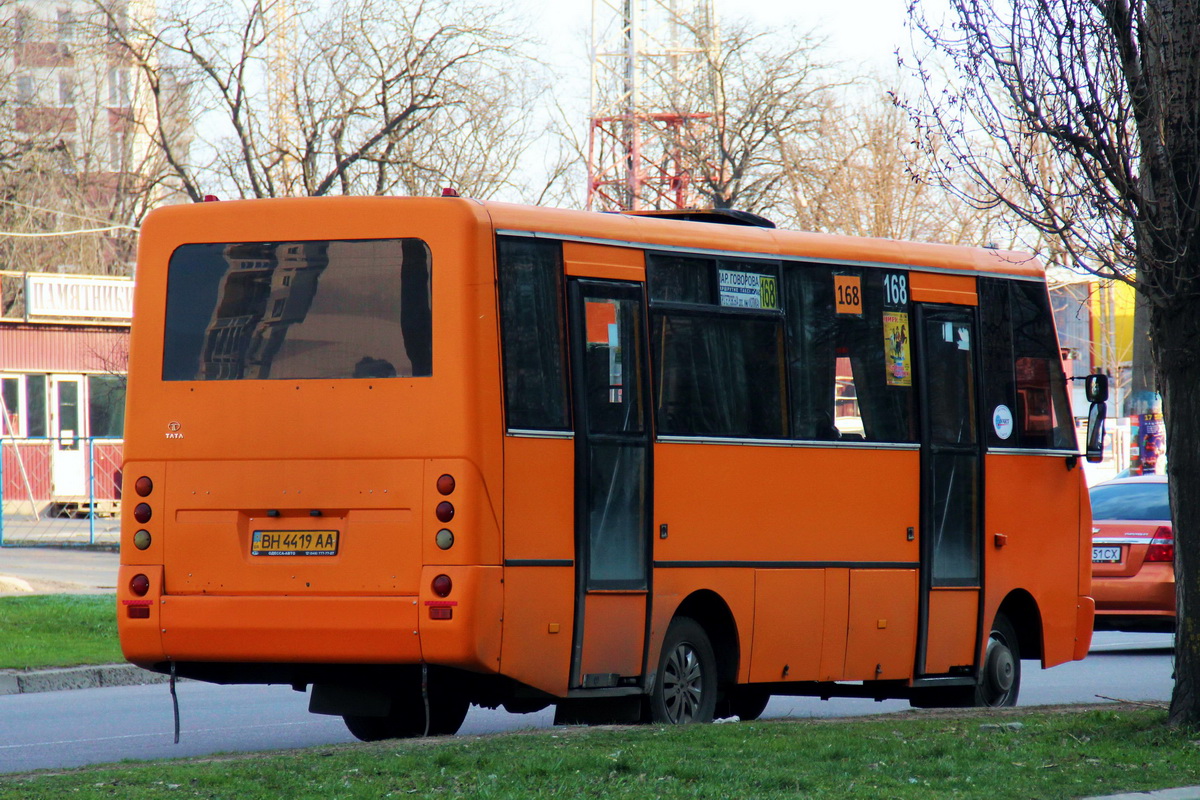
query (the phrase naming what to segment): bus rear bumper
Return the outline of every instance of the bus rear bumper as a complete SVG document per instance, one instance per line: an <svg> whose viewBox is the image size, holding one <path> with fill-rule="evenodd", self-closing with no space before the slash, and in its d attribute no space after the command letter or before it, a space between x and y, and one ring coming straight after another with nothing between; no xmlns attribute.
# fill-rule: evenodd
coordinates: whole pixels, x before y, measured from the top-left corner
<svg viewBox="0 0 1200 800"><path fill-rule="evenodd" d="M118 611L123 652L129 661L147 666L172 662L311 664L436 664L480 672L495 672L499 668L503 599L502 568L473 566L424 567L419 595L381 596L212 595L160 595L151 590L144 598L134 597L127 588L134 573L148 573L152 587L162 587L162 567L122 566L118 584ZM431 587L434 577L444 574L451 578L453 588L446 598L435 596Z"/></svg>
<svg viewBox="0 0 1200 800"><path fill-rule="evenodd" d="M161 598L159 609L162 651L160 660L187 661L337 663L414 663L420 661L416 597L170 596Z"/></svg>

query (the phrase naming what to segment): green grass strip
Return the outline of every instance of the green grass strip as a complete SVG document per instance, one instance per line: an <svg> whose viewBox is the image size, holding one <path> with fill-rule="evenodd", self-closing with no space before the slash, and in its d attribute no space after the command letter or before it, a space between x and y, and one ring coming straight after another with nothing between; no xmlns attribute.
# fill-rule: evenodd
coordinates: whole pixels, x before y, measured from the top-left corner
<svg viewBox="0 0 1200 800"><path fill-rule="evenodd" d="M0 800L55 800L59 798L228 798L234 800L329 798L509 798L524 800L655 798L1049 798L1054 800L1200 784L1200 742L1194 732L1165 727L1165 711L1123 708L1116 710L983 713L949 716L924 712L854 721L796 720L664 728L558 729L492 736L319 747L305 750L90 768L66 773L0 777Z"/></svg>
<svg viewBox="0 0 1200 800"><path fill-rule="evenodd" d="M113 595L35 595L0 598L0 669L43 668L123 662L116 630L115 599Z"/></svg>

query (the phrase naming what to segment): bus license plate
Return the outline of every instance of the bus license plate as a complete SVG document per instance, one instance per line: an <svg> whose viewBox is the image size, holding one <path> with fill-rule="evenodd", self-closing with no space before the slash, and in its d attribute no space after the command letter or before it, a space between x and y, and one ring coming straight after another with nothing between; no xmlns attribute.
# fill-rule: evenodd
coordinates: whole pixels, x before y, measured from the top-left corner
<svg viewBox="0 0 1200 800"><path fill-rule="evenodd" d="M307 531L254 531L251 546L251 556L332 556L337 554L339 542L339 530L309 530Z"/></svg>
<svg viewBox="0 0 1200 800"><path fill-rule="evenodd" d="M1092 559L1093 563L1119 563L1121 560L1121 546L1093 546Z"/></svg>

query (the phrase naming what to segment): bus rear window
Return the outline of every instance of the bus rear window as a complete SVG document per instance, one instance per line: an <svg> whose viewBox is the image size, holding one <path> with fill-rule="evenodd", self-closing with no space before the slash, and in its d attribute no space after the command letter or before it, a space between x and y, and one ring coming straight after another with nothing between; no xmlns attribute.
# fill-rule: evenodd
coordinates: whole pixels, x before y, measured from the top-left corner
<svg viewBox="0 0 1200 800"><path fill-rule="evenodd" d="M163 380L211 380L384 378L431 376L432 368L431 259L428 246L420 239L388 239L194 244L183 245L173 253L169 264L163 366Z"/></svg>

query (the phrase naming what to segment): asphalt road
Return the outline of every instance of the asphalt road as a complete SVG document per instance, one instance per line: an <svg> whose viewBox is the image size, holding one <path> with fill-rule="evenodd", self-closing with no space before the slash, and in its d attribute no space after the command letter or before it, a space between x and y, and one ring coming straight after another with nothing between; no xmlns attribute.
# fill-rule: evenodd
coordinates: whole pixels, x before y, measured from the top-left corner
<svg viewBox="0 0 1200 800"><path fill-rule="evenodd" d="M319 746L353 742L339 718L308 714L306 696L281 686L221 686L184 681L178 685L181 719L181 742L173 745L173 717L168 687L159 685L0 696L0 774L119 761L183 757L233 751L245 752ZM1166 702L1171 690L1170 634L1097 633L1092 654L1085 660L1041 671L1035 662L1025 661L1021 705L1093 703L1105 698ZM769 704L764 717L853 716L907 710L907 702L776 697ZM552 710L526 715L472 708L459 737L552 725Z"/></svg>

